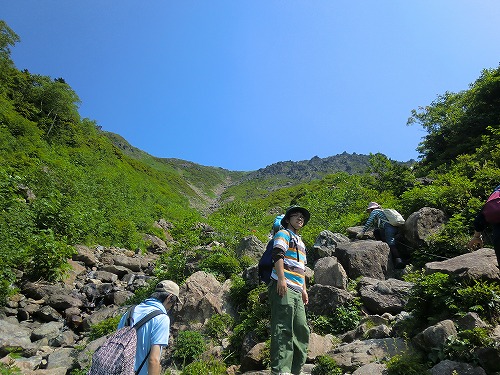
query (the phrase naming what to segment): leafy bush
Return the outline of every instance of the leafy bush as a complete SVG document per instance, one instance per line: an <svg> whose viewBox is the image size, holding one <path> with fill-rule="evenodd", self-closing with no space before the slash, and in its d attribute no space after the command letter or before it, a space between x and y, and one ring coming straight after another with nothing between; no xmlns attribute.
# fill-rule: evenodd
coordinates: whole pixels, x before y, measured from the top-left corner
<svg viewBox="0 0 500 375"><path fill-rule="evenodd" d="M445 358L455 361L462 362L479 364L479 360L477 356L477 351L479 348L490 347L494 345L494 340L490 338L486 329L477 327L470 330L459 331L456 337L448 337L443 348Z"/></svg>
<svg viewBox="0 0 500 375"><path fill-rule="evenodd" d="M437 272L429 275L424 275L422 271L405 276L405 280L415 283L409 294L409 298L406 307L412 314L416 320L417 325L430 322L431 323L455 316L460 316L472 311L476 311L481 318L494 322L500 315L500 287L495 283L485 281L471 280L455 279L449 275Z"/></svg>
<svg viewBox="0 0 500 375"><path fill-rule="evenodd" d="M49 281L61 280L70 267L67 262L75 252L74 248L61 241L56 239L53 231L49 229L40 232L39 234L33 237L31 247L31 260L28 266L28 274L34 279L43 278Z"/></svg>
<svg viewBox="0 0 500 375"><path fill-rule="evenodd" d="M23 374L20 369L16 366L3 363L0 363L0 375L21 375Z"/></svg>
<svg viewBox="0 0 500 375"><path fill-rule="evenodd" d="M96 324L91 326L89 336L89 340L95 340L99 338L107 335L116 331L119 322L122 317L118 316L116 317L108 318Z"/></svg>
<svg viewBox="0 0 500 375"><path fill-rule="evenodd" d="M311 371L311 375L343 375L343 370L339 367L334 359L325 355L317 357L315 361L315 365Z"/></svg>
<svg viewBox="0 0 500 375"><path fill-rule="evenodd" d="M228 314L215 314L209 319L205 325L204 330L205 328L205 334L220 343L222 339L227 337L232 328L234 324L233 318Z"/></svg>
<svg viewBox="0 0 500 375"><path fill-rule="evenodd" d="M227 370L225 364L219 360L213 359L208 360L210 361L204 361L198 360L191 363L184 367L180 375L225 375Z"/></svg>
<svg viewBox="0 0 500 375"><path fill-rule="evenodd" d="M311 315L309 319L312 325L314 331L321 335L343 333L355 328L359 324L360 318L360 313L361 303L357 300L353 301L337 307L335 309L330 316L321 315L317 316Z"/></svg>
<svg viewBox="0 0 500 375"><path fill-rule="evenodd" d="M201 260L199 265L200 269L206 272L214 274L217 279L222 282L227 279L231 277L232 274L238 274L242 269L239 261L236 257L234 253L225 248L219 247L215 247L211 253L206 256Z"/></svg>
<svg viewBox="0 0 500 375"><path fill-rule="evenodd" d="M194 331L187 330L183 331L180 331L174 344L173 352L172 357L175 362L184 366L192 362L200 356L206 349L206 343L203 337L200 332Z"/></svg>
<svg viewBox="0 0 500 375"><path fill-rule="evenodd" d="M429 369L423 356L419 353L412 352L408 352L401 355L396 355L392 357L388 360L386 364L388 375L429 375L430 373Z"/></svg>

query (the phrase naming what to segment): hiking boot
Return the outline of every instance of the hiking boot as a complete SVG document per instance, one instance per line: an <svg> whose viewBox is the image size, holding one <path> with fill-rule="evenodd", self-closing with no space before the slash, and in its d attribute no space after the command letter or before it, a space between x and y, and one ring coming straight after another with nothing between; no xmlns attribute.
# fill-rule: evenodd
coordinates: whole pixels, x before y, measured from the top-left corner
<svg viewBox="0 0 500 375"><path fill-rule="evenodd" d="M404 269L405 267L405 265L401 258L395 258L394 261L394 265L396 269Z"/></svg>

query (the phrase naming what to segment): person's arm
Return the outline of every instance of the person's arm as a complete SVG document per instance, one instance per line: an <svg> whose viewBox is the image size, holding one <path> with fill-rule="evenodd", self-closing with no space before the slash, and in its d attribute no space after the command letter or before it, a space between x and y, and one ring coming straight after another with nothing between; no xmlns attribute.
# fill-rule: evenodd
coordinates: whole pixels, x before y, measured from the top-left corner
<svg viewBox="0 0 500 375"><path fill-rule="evenodd" d="M483 243L482 234L480 231L475 231L474 235L473 236L469 242L467 246L470 250L475 250L483 247Z"/></svg>
<svg viewBox="0 0 500 375"><path fill-rule="evenodd" d="M287 286L286 279L284 273L284 263L283 258L279 258L274 264L275 270L277 274L278 278L277 283L277 293L282 297L286 294L287 290Z"/></svg>
<svg viewBox="0 0 500 375"><path fill-rule="evenodd" d="M305 278L304 281L302 292L302 298L304 305L307 305L308 303L308 294L307 292Z"/></svg>
<svg viewBox="0 0 500 375"><path fill-rule="evenodd" d="M160 359L161 349L160 345L152 345L151 348L150 354L148 360L148 375L160 375L161 371Z"/></svg>
<svg viewBox="0 0 500 375"><path fill-rule="evenodd" d="M369 217L364 225L364 226L361 232L357 234L356 238L357 237L359 239L363 238L366 232L371 227L376 215L376 214L375 210L370 213Z"/></svg>

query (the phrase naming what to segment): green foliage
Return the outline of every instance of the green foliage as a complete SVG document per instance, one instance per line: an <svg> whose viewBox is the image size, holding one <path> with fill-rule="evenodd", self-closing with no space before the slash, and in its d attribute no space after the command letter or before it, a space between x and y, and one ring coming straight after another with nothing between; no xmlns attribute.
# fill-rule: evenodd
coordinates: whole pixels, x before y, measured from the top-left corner
<svg viewBox="0 0 500 375"><path fill-rule="evenodd" d="M210 361L205 361L199 360L192 362L183 368L181 375L225 375L227 370L225 364L219 360L213 359L208 360Z"/></svg>
<svg viewBox="0 0 500 375"><path fill-rule="evenodd" d="M49 281L60 280L70 268L67 261L75 251L74 248L61 241L55 239L53 231L49 229L48 230L40 231L38 235L34 236L29 254L31 261L29 262L27 271L31 278L35 280L39 278L43 278Z"/></svg>
<svg viewBox="0 0 500 375"><path fill-rule="evenodd" d="M239 273L242 269L239 261L233 251L230 251L227 249L219 246L212 249L212 251L201 260L200 265L200 269L209 273L214 274L219 281L223 281L231 277L231 275Z"/></svg>
<svg viewBox="0 0 500 375"><path fill-rule="evenodd" d="M332 334L337 334L344 333L356 327L359 323L361 315L360 314L360 309L362 305L360 301L356 299L343 305L337 306L334 310L331 315L327 316L321 315L317 316L311 315L309 319L312 325L314 331L321 335Z"/></svg>
<svg viewBox="0 0 500 375"><path fill-rule="evenodd" d="M0 375L21 375L23 374L20 369L16 366L3 363L0 363Z"/></svg>
<svg viewBox="0 0 500 375"><path fill-rule="evenodd" d="M245 283L240 277L233 277L233 284L230 291L230 298L237 308L239 312L240 319L235 326L233 330L233 334L229 337L230 343L228 361L238 363L239 357L235 355L242 346L244 337L251 332L255 335L258 340L264 341L269 337L270 331L270 307L267 298L267 286L261 283L257 288L253 288Z"/></svg>
<svg viewBox="0 0 500 375"><path fill-rule="evenodd" d="M454 361L479 364L479 360L477 356L477 350L481 348L491 347L495 344L494 340L490 338L486 329L477 327L470 330L459 331L456 337L448 337L443 348L444 358Z"/></svg>
<svg viewBox="0 0 500 375"><path fill-rule="evenodd" d="M456 316L461 316L471 311L477 312L480 317L494 323L500 315L500 287L495 283L484 281L475 280L455 279L449 275L438 272L428 275L424 275L421 271L405 276L405 280L415 283L410 292L408 302L406 306L407 310L411 312L415 319L417 324L434 323L438 321Z"/></svg>
<svg viewBox="0 0 500 375"><path fill-rule="evenodd" d="M108 318L96 324L91 326L89 336L89 340L95 340L99 338L107 335L116 331L119 322L122 317L118 316L116 317Z"/></svg>
<svg viewBox="0 0 500 375"><path fill-rule="evenodd" d="M219 343L225 338L228 337L234 325L234 321L232 317L228 314L215 314L208 320L204 327L204 331L206 335L214 340Z"/></svg>
<svg viewBox="0 0 500 375"><path fill-rule="evenodd" d="M488 134L488 127L498 128L500 124L500 66L494 69L483 70L480 77L466 90L456 93L446 92L429 105L412 111L412 115L408 122L409 124L416 123L420 124L428 133L420 144L418 150L423 156L421 164L427 170L436 168L441 165L448 165L458 156L464 154L471 154L481 146L482 136Z"/></svg>
<svg viewBox="0 0 500 375"><path fill-rule="evenodd" d="M343 373L342 368L339 367L334 359L325 355L317 357L315 361L315 365L311 371L311 375L342 375Z"/></svg>
<svg viewBox="0 0 500 375"><path fill-rule="evenodd" d="M392 357L388 360L386 364L387 370L388 375L430 375L429 367L426 362L422 354L411 351L400 355L396 355Z"/></svg>
<svg viewBox="0 0 500 375"><path fill-rule="evenodd" d="M173 350L172 357L175 362L184 366L192 362L198 358L206 349L206 343L201 333L194 331L186 330L184 331L180 331L176 339Z"/></svg>

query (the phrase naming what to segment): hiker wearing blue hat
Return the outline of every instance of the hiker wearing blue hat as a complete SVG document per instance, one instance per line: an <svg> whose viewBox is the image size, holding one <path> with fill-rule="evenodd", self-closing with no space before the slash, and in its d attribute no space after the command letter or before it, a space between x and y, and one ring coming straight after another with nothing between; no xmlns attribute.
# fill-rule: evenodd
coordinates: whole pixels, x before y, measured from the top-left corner
<svg viewBox="0 0 500 375"><path fill-rule="evenodd" d="M271 280L268 286L268 291L271 308L271 343L270 350L272 374L282 374L286 373L299 374L307 358L307 352L310 332L307 322L304 304L308 304L308 297L305 280L306 248L299 234L300 230L307 224L310 218L310 211L298 206L293 206L287 210L281 221L282 228L274 235L272 256L274 265L271 275Z"/></svg>

